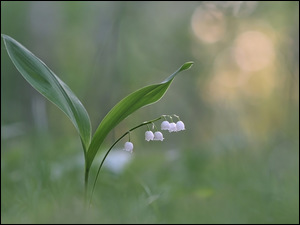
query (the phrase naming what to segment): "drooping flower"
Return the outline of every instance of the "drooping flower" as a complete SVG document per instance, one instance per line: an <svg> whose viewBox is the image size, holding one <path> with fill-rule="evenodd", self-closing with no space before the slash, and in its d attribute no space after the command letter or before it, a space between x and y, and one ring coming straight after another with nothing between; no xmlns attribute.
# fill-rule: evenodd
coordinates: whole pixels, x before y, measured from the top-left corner
<svg viewBox="0 0 300 225"><path fill-rule="evenodd" d="M154 135L152 131L146 131L145 134L145 140L148 141L153 140L154 139Z"/></svg>
<svg viewBox="0 0 300 225"><path fill-rule="evenodd" d="M169 132L176 132L177 130L176 124L173 122L171 124L170 122Z"/></svg>
<svg viewBox="0 0 300 225"><path fill-rule="evenodd" d="M132 153L133 151L133 143L131 142L126 142L124 146L124 150L129 152Z"/></svg>
<svg viewBox="0 0 300 225"><path fill-rule="evenodd" d="M163 121L161 124L161 130L169 130L170 126L170 123L167 121Z"/></svg>
<svg viewBox="0 0 300 225"><path fill-rule="evenodd" d="M182 121L178 121L176 124L177 131L180 131L185 130L185 126L183 122Z"/></svg>
<svg viewBox="0 0 300 225"><path fill-rule="evenodd" d="M161 132L157 131L154 133L154 139L152 140L158 140L163 141L164 137L163 139L163 134Z"/></svg>

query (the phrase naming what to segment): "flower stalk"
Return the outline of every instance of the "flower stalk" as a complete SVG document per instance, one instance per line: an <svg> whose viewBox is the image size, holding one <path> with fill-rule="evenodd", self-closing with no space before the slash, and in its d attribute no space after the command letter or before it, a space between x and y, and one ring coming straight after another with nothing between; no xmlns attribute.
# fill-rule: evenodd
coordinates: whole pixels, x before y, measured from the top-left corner
<svg viewBox="0 0 300 225"><path fill-rule="evenodd" d="M95 180L93 186L91 194L90 201L89 205L91 205L91 202L94 191L99 175L101 169L105 160L112 149L119 141L132 131L136 129L149 124L159 120L162 119L162 116L161 116L157 118L149 121L146 121L132 128L126 132L112 144L112 145L108 150L102 160L98 169Z"/></svg>
<svg viewBox="0 0 300 225"><path fill-rule="evenodd" d="M146 121L132 128L126 132L116 140L108 150L104 156L101 162L96 175L92 189L89 206L90 204L91 206L91 201L99 175L101 169L105 160L110 152L117 143L127 135L129 135L129 141L126 142L124 146L124 150L129 152L132 153L133 151L133 144L130 139L130 132L131 132L143 126L147 126L149 130L145 132L145 140L148 141L152 140L155 141L163 141L164 139L163 134L159 131L157 129L154 123L155 122L161 119L165 119L166 120L162 122L161 127L162 130L167 130L170 132L177 132L185 129L184 123L180 120L179 116L173 115L178 118L178 123L174 123L171 116L169 116L171 120L171 123L167 122L165 114L155 119L148 121ZM156 130L156 131L153 135L153 133L149 128L149 124L152 124L152 128ZM86 186L87 184L87 180L86 180Z"/></svg>

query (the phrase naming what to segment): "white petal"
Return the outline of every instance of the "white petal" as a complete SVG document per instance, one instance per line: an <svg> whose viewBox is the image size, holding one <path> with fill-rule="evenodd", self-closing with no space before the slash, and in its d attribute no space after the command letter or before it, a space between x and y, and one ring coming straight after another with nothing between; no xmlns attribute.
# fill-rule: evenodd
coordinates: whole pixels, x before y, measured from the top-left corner
<svg viewBox="0 0 300 225"><path fill-rule="evenodd" d="M163 139L163 134L160 132L158 131L154 133L154 139L152 140L158 140L163 141L164 137Z"/></svg>
<svg viewBox="0 0 300 225"><path fill-rule="evenodd" d="M127 151L131 152L132 153L133 148L133 144L130 142L126 142L124 146L124 150Z"/></svg>
<svg viewBox="0 0 300 225"><path fill-rule="evenodd" d="M177 131L185 130L185 126L183 122L182 121L178 121L176 124Z"/></svg>
<svg viewBox="0 0 300 225"><path fill-rule="evenodd" d="M170 123L167 121L163 121L161 124L161 130L169 130L170 126Z"/></svg>
<svg viewBox="0 0 300 225"><path fill-rule="evenodd" d="M154 136L153 132L151 131L146 131L145 134L145 140L148 141L153 140Z"/></svg>
<svg viewBox="0 0 300 225"><path fill-rule="evenodd" d="M174 122L170 123L169 133L170 132L176 132L177 131L176 124Z"/></svg>

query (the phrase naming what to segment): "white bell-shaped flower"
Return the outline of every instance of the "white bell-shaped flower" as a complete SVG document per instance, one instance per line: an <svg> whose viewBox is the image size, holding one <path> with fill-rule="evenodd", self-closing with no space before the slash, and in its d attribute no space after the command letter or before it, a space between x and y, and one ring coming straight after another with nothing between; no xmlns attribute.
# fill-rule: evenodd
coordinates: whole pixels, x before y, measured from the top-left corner
<svg viewBox="0 0 300 225"><path fill-rule="evenodd" d="M177 131L180 131L185 130L185 126L183 122L182 121L178 121L176 124Z"/></svg>
<svg viewBox="0 0 300 225"><path fill-rule="evenodd" d="M163 141L164 137L163 139L163 134L161 132L157 131L154 133L154 139L152 140L156 140Z"/></svg>
<svg viewBox="0 0 300 225"><path fill-rule="evenodd" d="M153 140L154 139L154 135L152 131L146 131L145 134L145 140L148 141Z"/></svg>
<svg viewBox="0 0 300 225"><path fill-rule="evenodd" d="M177 130L176 124L174 122L170 123L169 133L170 132L176 132Z"/></svg>
<svg viewBox="0 0 300 225"><path fill-rule="evenodd" d="M132 153L133 151L133 143L131 142L126 142L124 146L124 150L129 152Z"/></svg>
<svg viewBox="0 0 300 225"><path fill-rule="evenodd" d="M170 123L167 121L163 121L161 124L161 130L169 130L170 126Z"/></svg>

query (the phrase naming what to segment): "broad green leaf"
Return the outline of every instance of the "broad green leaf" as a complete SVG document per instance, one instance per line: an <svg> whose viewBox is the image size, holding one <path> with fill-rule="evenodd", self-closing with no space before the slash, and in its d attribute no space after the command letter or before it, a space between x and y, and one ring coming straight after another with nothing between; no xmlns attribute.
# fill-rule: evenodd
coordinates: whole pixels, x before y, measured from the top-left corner
<svg viewBox="0 0 300 225"><path fill-rule="evenodd" d="M150 85L140 89L132 93L123 99L112 108L104 118L101 122L96 131L93 137L87 153L87 161L86 168L88 171L98 150L105 138L112 129L128 116L137 110L142 107L156 102L161 99L167 90L176 75L181 71L189 69L193 64L193 62L187 62L181 66L178 70L168 77L166 80L159 84Z"/></svg>
<svg viewBox="0 0 300 225"><path fill-rule="evenodd" d="M80 135L85 151L87 150L90 143L91 137L91 126L89 117L87 111L79 100L66 84L61 80L48 68L44 62L43 62L21 44L12 38L6 35L2 35L8 54L14 64L23 77L38 91L43 95L49 100L61 109L70 119L76 128Z"/></svg>

